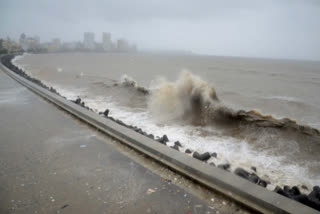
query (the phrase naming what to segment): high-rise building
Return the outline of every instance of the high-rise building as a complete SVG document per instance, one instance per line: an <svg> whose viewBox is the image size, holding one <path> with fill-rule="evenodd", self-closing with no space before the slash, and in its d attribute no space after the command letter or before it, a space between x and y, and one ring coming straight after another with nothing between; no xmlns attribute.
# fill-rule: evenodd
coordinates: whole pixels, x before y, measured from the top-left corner
<svg viewBox="0 0 320 214"><path fill-rule="evenodd" d="M24 43L26 40L26 36L23 32L20 36L19 41L20 44Z"/></svg>
<svg viewBox="0 0 320 214"><path fill-rule="evenodd" d="M27 50L29 46L27 42L27 38L25 34L23 32L20 36L19 43L22 49L26 51Z"/></svg>
<svg viewBox="0 0 320 214"><path fill-rule="evenodd" d="M123 52L128 51L129 49L129 44L127 40L123 39L119 39L118 41L117 39L117 50Z"/></svg>
<svg viewBox="0 0 320 214"><path fill-rule="evenodd" d="M104 51L111 51L113 49L113 45L111 39L111 34L109 33L103 32L102 35L102 46Z"/></svg>
<svg viewBox="0 0 320 214"><path fill-rule="evenodd" d="M84 38L83 45L85 49L92 50L95 48L95 44L94 37L95 36L93 32L85 32L84 34Z"/></svg>

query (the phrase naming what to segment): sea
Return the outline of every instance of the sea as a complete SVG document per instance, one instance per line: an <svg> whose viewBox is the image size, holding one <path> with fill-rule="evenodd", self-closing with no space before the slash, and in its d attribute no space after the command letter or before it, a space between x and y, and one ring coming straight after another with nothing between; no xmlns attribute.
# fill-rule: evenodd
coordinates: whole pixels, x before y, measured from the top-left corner
<svg viewBox="0 0 320 214"><path fill-rule="evenodd" d="M54 87L61 95L71 100L81 98L86 105L98 113L109 109L111 116L133 126L137 126L149 134L160 137L166 134L169 139L168 145L172 146L178 140L181 144L180 152L184 152L187 149L201 153L206 152L216 152L218 157L208 160L216 165L230 163L232 172L237 166L255 173L262 178L271 182L267 188L272 190L277 186L285 185L302 187L302 191L310 191L314 185L320 185L320 134L307 134L295 129L288 129L274 125L263 125L264 119L271 119L273 124L285 118L292 123L320 131L320 61L308 61L231 57L217 56L146 53L51 53L49 54L25 54L14 59L14 64L21 68L30 75L43 81L46 85ZM237 121L239 111L247 113L254 112L254 121L244 115L245 121ZM256 173L251 167L257 168Z"/></svg>

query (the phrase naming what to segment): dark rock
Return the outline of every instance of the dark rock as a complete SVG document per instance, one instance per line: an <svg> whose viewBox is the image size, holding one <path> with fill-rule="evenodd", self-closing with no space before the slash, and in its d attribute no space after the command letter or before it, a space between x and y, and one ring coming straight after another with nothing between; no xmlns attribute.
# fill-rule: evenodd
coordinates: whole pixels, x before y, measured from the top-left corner
<svg viewBox="0 0 320 214"><path fill-rule="evenodd" d="M291 186L285 185L283 188L284 191L288 193L289 193L290 187Z"/></svg>
<svg viewBox="0 0 320 214"><path fill-rule="evenodd" d="M221 169L228 170L230 168L230 164L226 163L228 164L221 164L217 166L217 167Z"/></svg>
<svg viewBox="0 0 320 214"><path fill-rule="evenodd" d="M313 190L308 196L309 199L313 201L317 201L320 202L320 188L319 186L315 186L314 185Z"/></svg>
<svg viewBox="0 0 320 214"><path fill-rule="evenodd" d="M301 193L298 187L296 186L294 186L289 190L289 194L293 196L301 195Z"/></svg>
<svg viewBox="0 0 320 214"><path fill-rule="evenodd" d="M260 180L259 176L258 176L255 174L250 174L249 178L247 179L253 183L256 183L254 184L258 183L259 179Z"/></svg>
<svg viewBox="0 0 320 214"><path fill-rule="evenodd" d="M135 127L133 127L133 130L136 132L138 132L142 129Z"/></svg>
<svg viewBox="0 0 320 214"><path fill-rule="evenodd" d="M163 140L162 138L158 138L155 140L162 144L166 145L166 144Z"/></svg>
<svg viewBox="0 0 320 214"><path fill-rule="evenodd" d="M170 142L169 141L169 140L167 136L168 135L163 135L162 139L164 143Z"/></svg>
<svg viewBox="0 0 320 214"><path fill-rule="evenodd" d="M64 205L59 209L64 209L68 207L70 205L66 204Z"/></svg>
<svg viewBox="0 0 320 214"><path fill-rule="evenodd" d="M264 180L260 179L258 182L258 185L263 187L266 188L268 184L268 182Z"/></svg>
<svg viewBox="0 0 320 214"><path fill-rule="evenodd" d="M178 151L179 151L179 146L175 145L170 147L174 149Z"/></svg>
<svg viewBox="0 0 320 214"><path fill-rule="evenodd" d="M211 155L212 157L217 158L217 153L215 152L214 151Z"/></svg>
<svg viewBox="0 0 320 214"><path fill-rule="evenodd" d="M308 190L308 187L304 185L303 185L300 187L306 190Z"/></svg>
<svg viewBox="0 0 320 214"><path fill-rule="evenodd" d="M256 167L252 166L251 168L254 172L258 172L257 171Z"/></svg>
<svg viewBox="0 0 320 214"><path fill-rule="evenodd" d="M250 173L245 170L241 168L236 168L234 172L234 174L235 174L243 178L248 179L248 178L250 174Z"/></svg>
<svg viewBox="0 0 320 214"><path fill-rule="evenodd" d="M108 117L109 111L107 108L103 113L104 116L107 117Z"/></svg>
<svg viewBox="0 0 320 214"><path fill-rule="evenodd" d="M310 196L305 197L305 195L300 195L302 196L295 196L295 198L293 199L297 200L302 203L306 205L315 209L316 210L320 211L320 201L318 200L314 200L309 197Z"/></svg>
<svg viewBox="0 0 320 214"><path fill-rule="evenodd" d="M268 184L268 182L264 180L263 181L260 177L253 173L249 173L249 172L241 168L238 168L233 172L237 175L245 179L246 179L251 182L259 185L263 187L266 187Z"/></svg>
<svg viewBox="0 0 320 214"><path fill-rule="evenodd" d="M54 93L57 93L57 91L52 87L51 86L49 90Z"/></svg>
<svg viewBox="0 0 320 214"><path fill-rule="evenodd" d="M313 208L319 211L320 211L320 202L318 201L313 201L308 198L308 201L305 203L304 204Z"/></svg>
<svg viewBox="0 0 320 214"><path fill-rule="evenodd" d="M307 205L319 211L320 211L320 188L319 186L315 186L314 185L313 190L308 196L308 200L306 205Z"/></svg>
<svg viewBox="0 0 320 214"><path fill-rule="evenodd" d="M173 143L179 147L182 147L181 143L178 141L177 141Z"/></svg>
<svg viewBox="0 0 320 214"><path fill-rule="evenodd" d="M126 126L125 122L124 124L123 121L120 120L116 120L116 121L119 125Z"/></svg>
<svg viewBox="0 0 320 214"><path fill-rule="evenodd" d="M208 164L211 166L216 166L215 163L212 162Z"/></svg>
<svg viewBox="0 0 320 214"><path fill-rule="evenodd" d="M140 128L134 128L134 132L135 131L139 133L142 133L142 129Z"/></svg>
<svg viewBox="0 0 320 214"><path fill-rule="evenodd" d="M319 211L320 211L320 188L317 186L314 187L312 192L307 196L305 194L301 194L298 188L294 186L295 187L290 188L289 186L284 186L284 188L282 190L281 188L277 186L274 191L275 192L282 195L286 197L297 201L315 209Z"/></svg>
<svg viewBox="0 0 320 214"><path fill-rule="evenodd" d="M189 149L187 149L186 148L185 153L190 154L193 152Z"/></svg>
<svg viewBox="0 0 320 214"><path fill-rule="evenodd" d="M79 105L80 103L81 105L81 100L82 99L78 98L73 102Z"/></svg>
<svg viewBox="0 0 320 214"><path fill-rule="evenodd" d="M278 186L276 186L274 190L274 192L275 192L286 197L291 198L289 194L280 187Z"/></svg>
<svg viewBox="0 0 320 214"><path fill-rule="evenodd" d="M199 152L194 152L193 155L193 157L197 159L202 161L206 161L206 160L210 159L211 156L209 152L206 152L202 154L197 153Z"/></svg>
<svg viewBox="0 0 320 214"><path fill-rule="evenodd" d="M166 145L167 142L169 142L169 140L167 136L165 135L163 135L163 137L157 139L157 141L161 143Z"/></svg>

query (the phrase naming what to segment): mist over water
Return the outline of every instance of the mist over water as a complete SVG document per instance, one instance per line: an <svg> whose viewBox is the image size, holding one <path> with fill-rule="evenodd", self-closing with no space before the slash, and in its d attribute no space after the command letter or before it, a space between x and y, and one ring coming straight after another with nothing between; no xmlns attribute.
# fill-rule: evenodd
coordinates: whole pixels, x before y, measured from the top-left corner
<svg viewBox="0 0 320 214"><path fill-rule="evenodd" d="M188 148L200 152L218 152L218 158L214 160L215 164L230 162L233 168L240 166L249 170L251 166L257 166L258 175L271 181L273 185L318 185L320 181L319 136L306 134L292 130L283 130L271 124L277 124L283 116L291 119L282 122L295 124L293 120L302 125L308 124L316 128L320 120L318 103L320 103L318 96L320 76L319 70L320 64L300 61L275 61L254 59L218 57L149 55L111 54L49 54L47 55L28 55L15 61L29 73L57 89L64 96L74 100L78 95L92 108L99 112L109 108L112 116L122 120L128 124L138 126L148 133L160 136L167 134L170 140L169 146L178 139L183 146L183 151ZM256 108L259 111L249 111ZM263 116L267 113L273 116Z"/></svg>

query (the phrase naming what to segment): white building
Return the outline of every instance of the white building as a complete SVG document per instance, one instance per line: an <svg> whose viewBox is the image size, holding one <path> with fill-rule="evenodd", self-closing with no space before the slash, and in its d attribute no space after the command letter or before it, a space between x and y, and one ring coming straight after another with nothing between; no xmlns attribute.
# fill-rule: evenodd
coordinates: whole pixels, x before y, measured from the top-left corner
<svg viewBox="0 0 320 214"><path fill-rule="evenodd" d="M84 48L90 50L94 50L95 48L95 43L94 38L95 36L93 32L85 32L84 35L84 39L83 44Z"/></svg>
<svg viewBox="0 0 320 214"><path fill-rule="evenodd" d="M102 35L102 47L104 51L112 51L113 47L113 44L111 40L111 34L109 33L103 32Z"/></svg>
<svg viewBox="0 0 320 214"><path fill-rule="evenodd" d="M123 52L125 52L129 50L130 49L128 41L124 39L120 39L118 40L117 41L117 50Z"/></svg>

